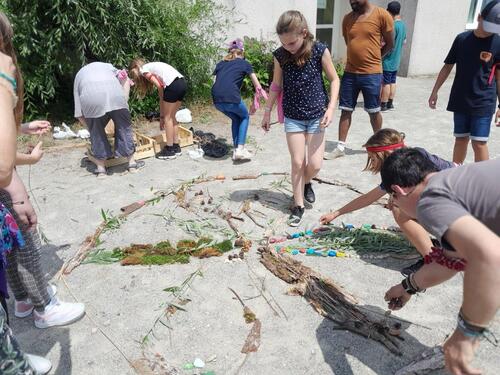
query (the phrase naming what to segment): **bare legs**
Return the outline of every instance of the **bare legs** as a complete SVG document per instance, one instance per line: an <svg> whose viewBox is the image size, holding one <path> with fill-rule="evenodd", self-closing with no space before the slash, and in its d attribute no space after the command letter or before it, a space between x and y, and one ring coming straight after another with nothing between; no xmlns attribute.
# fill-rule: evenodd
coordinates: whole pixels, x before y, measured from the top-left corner
<svg viewBox="0 0 500 375"><path fill-rule="evenodd" d="M165 131L167 143L167 146L173 146L173 144L179 142L178 137L178 124L175 118L175 115L181 105L180 101L173 103L163 101L162 104L164 109L165 123Z"/></svg>
<svg viewBox="0 0 500 375"><path fill-rule="evenodd" d="M381 114L380 111L379 112L373 113L369 113L370 121L372 128L374 133L382 128L383 119Z"/></svg>
<svg viewBox="0 0 500 375"><path fill-rule="evenodd" d="M347 137L352 121L352 112L343 110L342 111L339 122L339 141L346 142ZM369 113L370 121L372 128L374 133L382 128L383 119L380 111L375 113Z"/></svg>
<svg viewBox="0 0 500 375"><path fill-rule="evenodd" d="M304 185L312 180L320 170L322 165L325 143L325 132L311 134L307 134L303 132L287 133L286 136L288 147L291 158L291 179L295 206L304 207Z"/></svg>
<svg viewBox="0 0 500 375"><path fill-rule="evenodd" d="M382 86L381 101L382 103L388 102L389 99L393 100L395 96L396 90L396 84L385 84Z"/></svg>
<svg viewBox="0 0 500 375"><path fill-rule="evenodd" d="M466 158L469 141L469 137L456 137L453 152L453 162L460 164L462 164ZM483 141L477 141L473 140L471 141L474 154L474 161L477 162L487 160L489 159L489 153L488 149L487 142Z"/></svg>

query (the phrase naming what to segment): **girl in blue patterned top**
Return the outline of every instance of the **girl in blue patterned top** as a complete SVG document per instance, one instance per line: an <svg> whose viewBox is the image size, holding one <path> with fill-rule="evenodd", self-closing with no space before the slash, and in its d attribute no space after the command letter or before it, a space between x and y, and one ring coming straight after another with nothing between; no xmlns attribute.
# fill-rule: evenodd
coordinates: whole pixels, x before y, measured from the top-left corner
<svg viewBox="0 0 500 375"><path fill-rule="evenodd" d="M291 158L291 175L294 203L288 222L289 226L299 226L304 212L304 199L311 204L315 202L315 195L311 183L312 179L319 173L322 164L325 142L325 131L333 119L339 88L339 79L336 73L329 50L324 44L314 41L314 37L309 30L305 17L299 11L287 11L280 16L276 28L282 46L274 52L274 74L269 98L266 105L262 126L266 132L270 129L270 112L275 101L282 93L282 102L287 143ZM323 70L331 83L329 100L322 78Z"/></svg>

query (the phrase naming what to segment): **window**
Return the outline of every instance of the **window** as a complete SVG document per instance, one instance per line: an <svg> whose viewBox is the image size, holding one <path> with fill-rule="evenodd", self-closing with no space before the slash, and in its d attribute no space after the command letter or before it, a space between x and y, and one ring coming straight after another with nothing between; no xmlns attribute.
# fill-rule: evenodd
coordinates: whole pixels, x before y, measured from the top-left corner
<svg viewBox="0 0 500 375"><path fill-rule="evenodd" d="M333 26L334 14L334 0L317 0L316 39L326 44L331 51L332 42L333 36L333 32L334 24Z"/></svg>
<svg viewBox="0 0 500 375"><path fill-rule="evenodd" d="M485 6L493 0L471 0L470 3L469 11L466 25L466 29L473 29L477 28L477 17L478 15L484 7Z"/></svg>

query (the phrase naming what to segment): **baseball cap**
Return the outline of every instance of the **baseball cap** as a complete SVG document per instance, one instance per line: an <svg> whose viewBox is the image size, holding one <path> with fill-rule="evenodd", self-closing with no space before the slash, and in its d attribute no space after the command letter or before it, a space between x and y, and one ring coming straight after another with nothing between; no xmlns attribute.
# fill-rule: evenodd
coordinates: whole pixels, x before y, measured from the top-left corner
<svg viewBox="0 0 500 375"><path fill-rule="evenodd" d="M388 4L387 9L387 11L392 14L395 15L400 15L401 5L398 1L392 1Z"/></svg>
<svg viewBox="0 0 500 375"><path fill-rule="evenodd" d="M483 29L487 32L500 34L500 0L493 0L486 5L481 12L481 16L483 20Z"/></svg>
<svg viewBox="0 0 500 375"><path fill-rule="evenodd" d="M238 49L242 51L244 51L244 41L239 38L237 38L229 43L228 47L229 50L234 49Z"/></svg>

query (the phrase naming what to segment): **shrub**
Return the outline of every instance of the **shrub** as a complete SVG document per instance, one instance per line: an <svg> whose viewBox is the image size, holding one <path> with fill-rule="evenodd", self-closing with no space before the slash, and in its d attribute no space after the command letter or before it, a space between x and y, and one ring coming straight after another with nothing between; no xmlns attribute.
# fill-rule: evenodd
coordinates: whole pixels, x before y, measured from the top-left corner
<svg viewBox="0 0 500 375"><path fill-rule="evenodd" d="M273 64L273 57L272 53L276 46L274 42L261 40L254 38L244 37L245 49L245 57L252 66L253 70L262 86L266 88L270 86L272 80ZM243 97L251 97L255 91L252 83L249 77L246 77L242 86L242 93Z"/></svg>
<svg viewBox="0 0 500 375"><path fill-rule="evenodd" d="M15 34L14 44L17 48L19 60L26 82L25 108L27 117L38 115L48 115L52 117L72 116L73 104L73 79L77 72L85 63L87 59L94 59L114 64L118 68L126 67L131 58L139 55L150 61L164 61L177 68L187 79L189 86L189 97L208 97L210 90L210 63L225 35L220 30L226 30L227 14L222 6L217 5L216 0L125 0L103 1L45 0L31 2L23 0L0 0L0 7L4 8L14 26ZM152 100L139 103L133 97L129 103L133 113L154 109Z"/></svg>

